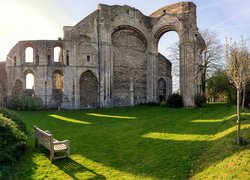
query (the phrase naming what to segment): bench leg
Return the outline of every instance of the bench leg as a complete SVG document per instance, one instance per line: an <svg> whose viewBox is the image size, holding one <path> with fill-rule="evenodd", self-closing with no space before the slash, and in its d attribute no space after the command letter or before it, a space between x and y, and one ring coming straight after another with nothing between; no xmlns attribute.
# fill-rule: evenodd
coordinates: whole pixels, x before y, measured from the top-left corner
<svg viewBox="0 0 250 180"><path fill-rule="evenodd" d="M68 147L67 151L66 154L67 152L67 157L71 156L70 155L70 147Z"/></svg>
<svg viewBox="0 0 250 180"><path fill-rule="evenodd" d="M35 148L37 148L38 142L36 136L35 139Z"/></svg>
<svg viewBox="0 0 250 180"><path fill-rule="evenodd" d="M54 159L54 152L50 152L50 161L53 161Z"/></svg>

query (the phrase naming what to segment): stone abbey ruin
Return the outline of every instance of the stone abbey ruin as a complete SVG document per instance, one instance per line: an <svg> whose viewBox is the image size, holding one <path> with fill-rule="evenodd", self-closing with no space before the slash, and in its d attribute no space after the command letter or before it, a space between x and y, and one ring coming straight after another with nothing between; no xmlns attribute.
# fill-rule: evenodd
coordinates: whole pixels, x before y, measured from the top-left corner
<svg viewBox="0 0 250 180"><path fill-rule="evenodd" d="M4 65L6 74L2 76L6 83L6 98L1 98L6 101L12 97L20 97L24 94L31 96L34 95L42 100L44 108L82 109L86 108L131 106L142 103L159 102L167 98L172 92L171 63L162 55L158 51L158 42L162 35L169 31L175 31L179 36L180 60L180 92L184 99L185 106L195 106L194 98L198 94L202 94L201 85L201 71L202 53L204 46L204 42L198 31L196 20L196 6L191 2L181 2L158 9L149 16L144 15L138 10L128 6L120 6L116 5L112 6L100 4L97 10L92 13L74 26L67 26L63 27L64 35L63 39L53 40L43 40L21 41L16 44L10 51L7 57L5 64L1 66L1 72L4 72Z"/></svg>

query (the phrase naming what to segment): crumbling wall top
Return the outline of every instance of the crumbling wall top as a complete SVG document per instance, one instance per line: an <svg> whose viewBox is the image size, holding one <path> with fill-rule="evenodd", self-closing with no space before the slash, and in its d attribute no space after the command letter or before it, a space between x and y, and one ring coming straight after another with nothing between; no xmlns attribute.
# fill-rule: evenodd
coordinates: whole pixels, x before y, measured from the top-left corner
<svg viewBox="0 0 250 180"><path fill-rule="evenodd" d="M179 3L172 4L159 9L154 12L149 16L152 17L159 17L167 13L168 14L178 15L181 14L193 13L196 14L196 5L192 2L177 2Z"/></svg>

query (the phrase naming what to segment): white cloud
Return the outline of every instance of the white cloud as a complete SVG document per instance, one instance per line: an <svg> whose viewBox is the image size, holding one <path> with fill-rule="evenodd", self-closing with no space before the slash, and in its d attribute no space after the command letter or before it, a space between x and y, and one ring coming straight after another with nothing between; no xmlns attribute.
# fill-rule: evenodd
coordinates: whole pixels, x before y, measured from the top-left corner
<svg viewBox="0 0 250 180"><path fill-rule="evenodd" d="M10 50L18 41L23 40L51 39L57 39L57 37L61 36L62 32L63 21L70 21L70 19L63 14L59 9L50 2L45 3L47 0L42 1L38 0L34 1L28 0L24 1L16 0L8 1L0 0L0 20L1 24L0 33L0 61L4 61L7 55Z"/></svg>

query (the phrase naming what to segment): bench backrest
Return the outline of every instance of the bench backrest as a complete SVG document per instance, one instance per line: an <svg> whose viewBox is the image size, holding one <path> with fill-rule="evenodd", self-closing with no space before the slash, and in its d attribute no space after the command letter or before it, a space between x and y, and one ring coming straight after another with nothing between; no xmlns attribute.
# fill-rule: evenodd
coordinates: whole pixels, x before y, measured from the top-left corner
<svg viewBox="0 0 250 180"><path fill-rule="evenodd" d="M53 147L53 135L46 132L36 127L35 128L35 137L39 144L41 144L46 147L46 148L50 150L51 148L52 145Z"/></svg>

